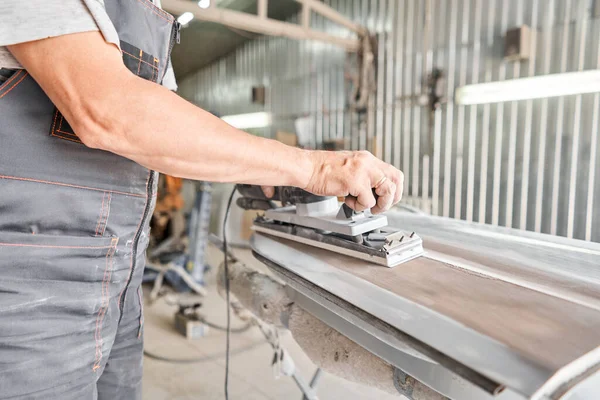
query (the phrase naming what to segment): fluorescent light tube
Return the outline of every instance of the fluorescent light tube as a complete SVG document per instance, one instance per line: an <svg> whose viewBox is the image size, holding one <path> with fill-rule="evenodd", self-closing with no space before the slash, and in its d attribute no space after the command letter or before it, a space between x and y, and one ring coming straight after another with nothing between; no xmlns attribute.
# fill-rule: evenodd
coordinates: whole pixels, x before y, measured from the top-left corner
<svg viewBox="0 0 600 400"><path fill-rule="evenodd" d="M600 92L600 70L588 70L576 72L546 75L470 85L466 85L456 90L455 99L458 104L470 105L543 98Z"/></svg>
<svg viewBox="0 0 600 400"><path fill-rule="evenodd" d="M258 112L254 113L241 114L224 116L223 115L222 119L229 124L239 129L260 128L269 126L271 123L271 115L266 112Z"/></svg>
<svg viewBox="0 0 600 400"><path fill-rule="evenodd" d="M203 9L206 9L210 7L211 3L211 1L209 0L199 0L198 2L198 6Z"/></svg>
<svg viewBox="0 0 600 400"><path fill-rule="evenodd" d="M185 12L178 17L177 20L181 25L185 25L189 23L194 17L194 15L190 12Z"/></svg>

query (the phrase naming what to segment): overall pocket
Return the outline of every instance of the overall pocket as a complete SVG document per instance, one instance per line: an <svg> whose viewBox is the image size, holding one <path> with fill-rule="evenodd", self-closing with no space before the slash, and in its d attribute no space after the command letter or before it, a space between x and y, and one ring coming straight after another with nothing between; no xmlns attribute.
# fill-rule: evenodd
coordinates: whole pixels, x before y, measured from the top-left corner
<svg viewBox="0 0 600 400"><path fill-rule="evenodd" d="M137 47L125 41L120 41L120 45L122 53L123 63L133 74L142 78L156 83L159 78L159 59ZM73 142L82 143L68 122L59 110L55 107L49 135Z"/></svg>
<svg viewBox="0 0 600 400"><path fill-rule="evenodd" d="M159 59L156 57L129 43L121 40L120 43L124 65L134 74L142 78L156 83L159 77Z"/></svg>
<svg viewBox="0 0 600 400"><path fill-rule="evenodd" d="M32 379L28 384L31 391L36 392L48 389L47 385L67 384L81 378L81 374L89 374L100 366L103 359L104 338L107 330L116 330L116 322L107 322L117 318L106 319L111 297L110 289L113 261L117 248L118 237L86 237L0 232L0 358L2 366L0 376L0 387L9 391L2 394L11 397L11 382L18 382L24 377L45 376L43 380Z"/></svg>
<svg viewBox="0 0 600 400"><path fill-rule="evenodd" d="M3 69L2 80L0 80L0 99L6 96L18 85L25 79L28 75L27 71L21 69L13 71L11 74L6 74L7 69Z"/></svg>

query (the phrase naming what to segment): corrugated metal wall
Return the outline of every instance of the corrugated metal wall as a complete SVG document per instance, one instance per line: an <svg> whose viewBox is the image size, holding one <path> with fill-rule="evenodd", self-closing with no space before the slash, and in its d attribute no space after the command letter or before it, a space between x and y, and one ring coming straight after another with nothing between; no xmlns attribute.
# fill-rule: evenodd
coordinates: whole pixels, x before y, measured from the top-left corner
<svg viewBox="0 0 600 400"><path fill-rule="evenodd" d="M349 86L346 56L341 49L322 43L274 38L262 38L249 42L229 56L180 82L180 94L200 106L223 115L267 110L273 114L273 125L263 131L268 136L279 130L294 131L294 120L303 117L310 121L314 135L312 141L315 146L327 139L345 138L350 149L370 148L405 172L407 200L434 214L596 241L600 241L600 186L595 175L598 169L600 93L484 105L463 106L453 103L454 88L467 84L554 73L600 68L600 7L590 0L326 0L327 4L366 26L378 36L377 89L368 113L363 117L346 109ZM524 63L503 61L504 32L523 23L536 31L532 58ZM433 114L419 102L423 81L433 68L444 70L447 101ZM266 85L270 94L266 106L251 104L251 86ZM313 27L340 35L352 35L317 16L312 21Z"/></svg>

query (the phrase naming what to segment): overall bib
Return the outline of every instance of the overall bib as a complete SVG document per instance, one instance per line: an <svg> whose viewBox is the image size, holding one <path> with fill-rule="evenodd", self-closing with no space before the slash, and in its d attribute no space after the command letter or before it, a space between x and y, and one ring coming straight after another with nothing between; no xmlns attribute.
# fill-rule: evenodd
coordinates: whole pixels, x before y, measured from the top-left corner
<svg viewBox="0 0 600 400"><path fill-rule="evenodd" d="M123 157L83 145L69 124L25 69L19 70L0 85L0 398L51 399L141 399L143 318L142 311L141 282L149 231L149 221L155 204L157 174ZM132 73L158 84L162 82L179 28L173 17L147 0L104 0L107 12L119 35L123 61Z"/></svg>

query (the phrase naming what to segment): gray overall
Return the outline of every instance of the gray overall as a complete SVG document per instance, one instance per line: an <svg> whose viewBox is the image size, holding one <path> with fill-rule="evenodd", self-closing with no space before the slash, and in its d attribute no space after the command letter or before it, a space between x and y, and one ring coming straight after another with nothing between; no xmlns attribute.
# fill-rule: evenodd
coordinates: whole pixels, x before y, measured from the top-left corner
<svg viewBox="0 0 600 400"><path fill-rule="evenodd" d="M27 71L19 70L0 85L0 399L141 399L142 359L142 300L140 287L148 241L149 221L155 203L157 174L129 160L108 152L87 148ZM119 35L124 63L132 73L158 84L163 80L173 42L178 34L178 26L172 16L156 7L149 0L104 0L107 11Z"/></svg>

